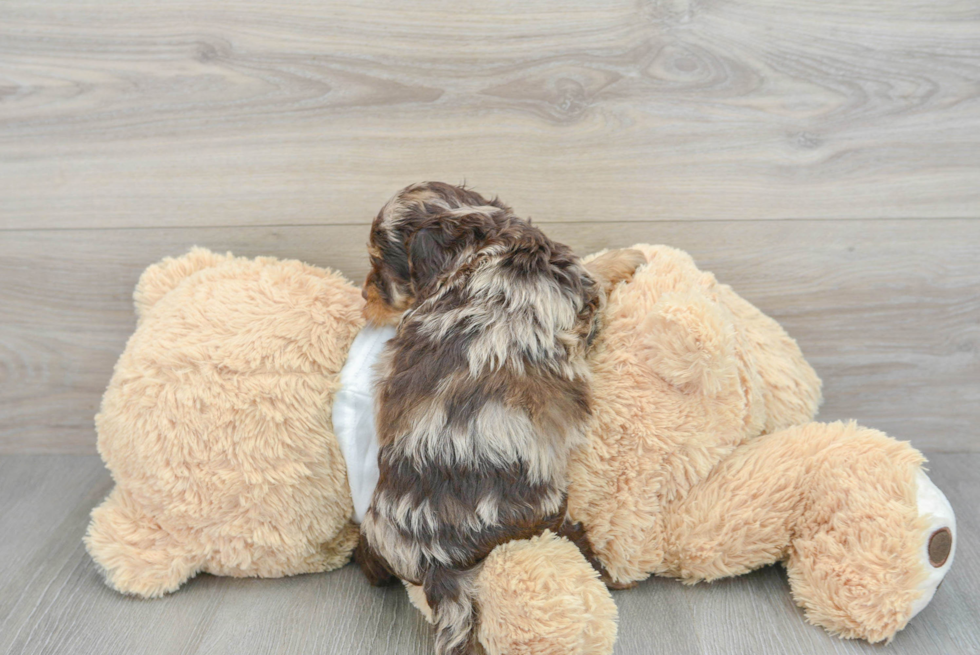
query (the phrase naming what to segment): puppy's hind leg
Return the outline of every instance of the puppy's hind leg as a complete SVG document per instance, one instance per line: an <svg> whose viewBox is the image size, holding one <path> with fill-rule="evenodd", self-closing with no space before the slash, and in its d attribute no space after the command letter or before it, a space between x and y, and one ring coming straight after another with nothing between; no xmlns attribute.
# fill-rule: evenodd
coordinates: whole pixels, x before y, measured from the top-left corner
<svg viewBox="0 0 980 655"><path fill-rule="evenodd" d="M436 655L482 655L484 651L479 644L476 631L477 609L475 602L475 583L479 570L479 566L466 570L460 570L434 566L426 572L423 581L423 588L428 604L432 611L436 630Z"/></svg>
<svg viewBox="0 0 980 655"><path fill-rule="evenodd" d="M396 582L397 578L387 563L369 544L365 537L362 533L353 554L353 560L357 563L372 586L385 586Z"/></svg>

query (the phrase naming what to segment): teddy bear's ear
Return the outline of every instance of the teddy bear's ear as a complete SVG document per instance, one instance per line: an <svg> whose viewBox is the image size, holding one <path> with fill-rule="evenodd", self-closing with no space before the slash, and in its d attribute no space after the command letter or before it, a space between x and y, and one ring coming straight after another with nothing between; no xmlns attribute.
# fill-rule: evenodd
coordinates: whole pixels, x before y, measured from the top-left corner
<svg viewBox="0 0 980 655"><path fill-rule="evenodd" d="M640 332L648 337L640 346L640 355L653 370L667 382L690 393L702 393L711 396L738 385L738 371L733 350L734 337L732 325L722 317L717 306L700 294L694 292L666 294L660 298L644 321Z"/></svg>
<svg viewBox="0 0 980 655"><path fill-rule="evenodd" d="M219 264L234 258L230 252L223 255L214 253L204 248L194 247L185 255L175 258L168 257L149 267L142 273L134 292L134 300L138 318L143 317L148 310L167 293L174 288L183 280L196 272Z"/></svg>

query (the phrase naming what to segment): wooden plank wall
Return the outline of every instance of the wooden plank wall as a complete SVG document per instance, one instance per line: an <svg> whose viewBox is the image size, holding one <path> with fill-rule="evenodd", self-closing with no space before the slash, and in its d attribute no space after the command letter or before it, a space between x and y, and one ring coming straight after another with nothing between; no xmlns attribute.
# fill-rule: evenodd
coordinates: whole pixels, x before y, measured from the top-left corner
<svg viewBox="0 0 980 655"><path fill-rule="evenodd" d="M144 266L196 244L247 255L271 254L336 267L357 280L365 273L366 225L385 199L401 185L421 179L461 180L502 198L581 252L643 241L679 246L788 328L825 380L824 418L856 418L931 451L980 451L980 16L980 2L951 0L665 0L453 2L173 0L6 0L0 4L0 453L93 453L92 414L133 323L131 290Z"/></svg>

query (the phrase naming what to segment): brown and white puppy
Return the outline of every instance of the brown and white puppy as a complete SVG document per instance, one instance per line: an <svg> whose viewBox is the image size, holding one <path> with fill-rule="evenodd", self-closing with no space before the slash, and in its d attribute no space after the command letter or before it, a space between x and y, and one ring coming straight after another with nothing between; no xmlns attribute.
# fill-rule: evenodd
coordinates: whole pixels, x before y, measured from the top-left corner
<svg viewBox="0 0 980 655"><path fill-rule="evenodd" d="M440 183L408 186L385 205L372 225L369 247L372 269L365 282L366 316L376 323L398 323L397 332L381 355L376 404L380 478L364 520L357 560L375 584L392 574L423 589L437 627L436 651L443 654L476 653L474 583L481 562L498 544L551 531L560 532L565 520L566 466L570 450L581 442L590 412L589 372L584 354L595 335L606 286L630 276L643 257L635 251L617 251L601 259L592 275L564 245L554 242L497 200L487 200L473 191Z"/></svg>

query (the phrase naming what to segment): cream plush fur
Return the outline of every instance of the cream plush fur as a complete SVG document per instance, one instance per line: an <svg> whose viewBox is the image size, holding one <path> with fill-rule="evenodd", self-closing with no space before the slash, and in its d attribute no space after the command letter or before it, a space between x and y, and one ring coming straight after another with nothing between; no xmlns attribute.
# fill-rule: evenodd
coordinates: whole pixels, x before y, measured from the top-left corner
<svg viewBox="0 0 980 655"><path fill-rule="evenodd" d="M105 502L94 510L85 543L111 585L122 592L152 598L172 591L200 571L221 575L271 577L328 570L346 564L357 538L344 462L331 427L331 401L349 345L362 325L360 291L336 273L289 261L235 258L197 248L179 259L167 259L144 272L134 293L139 323L116 367L96 420L99 451L117 484Z"/></svg>
<svg viewBox="0 0 980 655"><path fill-rule="evenodd" d="M836 634L876 641L889 639L908 622L929 570L923 549L932 528L917 506L916 478L923 460L909 445L856 425L810 423L820 400L820 381L780 326L695 265L687 254L667 247L639 246L650 263L612 293L592 359L597 404L589 441L570 465L569 512L584 525L597 555L617 582L630 583L654 574L677 577L688 583L735 575L775 562L785 563L793 595L810 620ZM85 543L112 587L148 598L174 590L195 573L270 576L329 570L346 562L356 537L345 467L329 422L331 403L349 345L361 327L359 290L337 274L290 261L237 259L198 249L147 269L135 293L139 324L114 372L97 421L100 451L117 485L93 516ZM616 631L616 605L595 572L572 544L547 533L535 539L508 543L491 553L480 576L481 642L490 655L611 653ZM424 596L410 586L409 595L425 614Z"/></svg>

